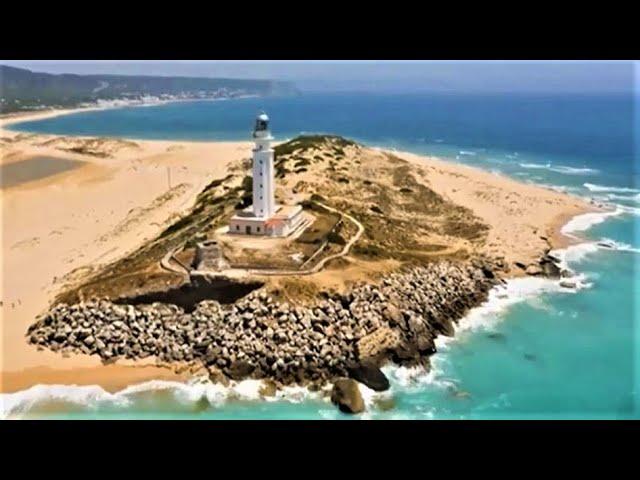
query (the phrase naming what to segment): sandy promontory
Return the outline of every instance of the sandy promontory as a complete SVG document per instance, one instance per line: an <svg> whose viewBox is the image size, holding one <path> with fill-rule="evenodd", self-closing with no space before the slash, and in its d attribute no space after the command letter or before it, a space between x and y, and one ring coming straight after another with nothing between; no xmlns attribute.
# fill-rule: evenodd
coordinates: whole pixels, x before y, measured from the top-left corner
<svg viewBox="0 0 640 480"><path fill-rule="evenodd" d="M0 128L0 151L2 166L41 157L79 161L77 167L50 176L13 185L2 190L2 354L0 358L1 392L14 392L38 383L99 384L111 390L149 379L185 378L182 374L147 361L123 360L104 366L99 356L54 352L28 343L25 335L38 316L47 311L56 297L149 244L192 210L201 192L219 178L225 192L240 188L252 146L250 142L185 142L73 137L20 133L4 129L9 122L31 118L22 116L3 119ZM331 206L344 209L363 222L365 230L346 257L298 283L295 287L308 286L311 293L326 290L341 294L382 272L390 274L404 264L411 266L437 258L455 262L478 256L496 261L505 277L522 275L550 249L567 245L558 229L570 218L594 208L577 198L437 158L333 145L332 157L313 147L303 155L292 152L280 166L284 176L278 180L281 197L300 202L315 194ZM294 291L290 278L262 278L273 291ZM340 234L347 239L356 228L345 223ZM403 237L392 233L404 229ZM46 112L34 116L59 114ZM164 281L160 275L154 281Z"/></svg>

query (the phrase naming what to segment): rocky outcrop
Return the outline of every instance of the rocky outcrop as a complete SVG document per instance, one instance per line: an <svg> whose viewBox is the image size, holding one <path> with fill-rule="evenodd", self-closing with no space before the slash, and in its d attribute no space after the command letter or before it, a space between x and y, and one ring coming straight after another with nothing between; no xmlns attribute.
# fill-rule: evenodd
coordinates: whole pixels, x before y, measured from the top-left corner
<svg viewBox="0 0 640 480"><path fill-rule="evenodd" d="M387 390L391 387L389 381L381 370L373 361L366 360L358 364L353 365L348 368L349 376L355 380L365 385L369 388L378 392Z"/></svg>
<svg viewBox="0 0 640 480"><path fill-rule="evenodd" d="M331 395L331 400L342 412L346 413L355 414L363 412L365 409L365 404L356 381L346 378L340 378L334 382L334 384Z"/></svg>
<svg viewBox="0 0 640 480"><path fill-rule="evenodd" d="M136 306L116 304L106 300L94 300L71 305L61 304L54 307L30 328L27 335L30 343L62 353L78 352L98 356L105 362L114 362L121 358L140 359L152 356L165 363L196 363L207 368L212 379L223 377L238 380L245 378L271 379L280 385L293 384L324 384L336 378L354 376L374 389L388 388L381 371L365 370L353 375L353 367L374 360L377 367L387 361L409 366L419 365L428 366L428 357L436 351L434 340L439 334L452 335L454 323L470 309L486 299L488 290L500 280L489 275L490 265L441 262L386 276L378 285L360 285L346 294L334 294L310 306L295 305L275 301L264 292L257 291L232 304L224 306L213 300L201 301L193 312L187 313L176 305L157 303Z"/></svg>
<svg viewBox="0 0 640 480"><path fill-rule="evenodd" d="M559 259L547 253L541 257L537 264L533 263L526 266L520 263L516 262L516 265L524 269L526 274L533 276L542 276L556 279L562 277L562 271L558 264L561 263Z"/></svg>

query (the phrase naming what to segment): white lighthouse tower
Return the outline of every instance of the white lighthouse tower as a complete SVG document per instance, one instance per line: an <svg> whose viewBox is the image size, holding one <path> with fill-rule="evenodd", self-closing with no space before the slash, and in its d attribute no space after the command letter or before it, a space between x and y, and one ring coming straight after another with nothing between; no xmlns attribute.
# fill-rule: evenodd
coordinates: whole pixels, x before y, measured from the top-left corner
<svg viewBox="0 0 640 480"><path fill-rule="evenodd" d="M269 128L269 119L265 112L261 112L257 117L253 134L255 141L255 146L253 150L253 162L252 166L253 174L253 213L255 217L262 218L270 218L276 212L274 189L274 152L271 146L272 137Z"/></svg>
<svg viewBox="0 0 640 480"><path fill-rule="evenodd" d="M229 233L238 234L275 236L286 236L303 225L302 207L298 205L293 206L275 205L274 152L270 144L274 140L269 129L269 117L262 111L257 117L252 135L255 142L255 146L252 153L252 205L237 212L231 219L229 226Z"/></svg>

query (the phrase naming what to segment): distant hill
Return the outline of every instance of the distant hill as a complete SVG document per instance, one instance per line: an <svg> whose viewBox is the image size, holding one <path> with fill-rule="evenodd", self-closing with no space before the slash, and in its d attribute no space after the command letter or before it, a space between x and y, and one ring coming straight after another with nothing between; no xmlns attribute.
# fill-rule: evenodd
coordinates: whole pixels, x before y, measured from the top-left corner
<svg viewBox="0 0 640 480"><path fill-rule="evenodd" d="M282 81L220 78L102 75L52 74L36 72L24 69L0 65L0 113L6 113L27 110L61 107L65 108L93 104L122 101L139 102L159 100L209 98L228 98L246 95L257 95L261 96L294 94L299 93L292 83Z"/></svg>

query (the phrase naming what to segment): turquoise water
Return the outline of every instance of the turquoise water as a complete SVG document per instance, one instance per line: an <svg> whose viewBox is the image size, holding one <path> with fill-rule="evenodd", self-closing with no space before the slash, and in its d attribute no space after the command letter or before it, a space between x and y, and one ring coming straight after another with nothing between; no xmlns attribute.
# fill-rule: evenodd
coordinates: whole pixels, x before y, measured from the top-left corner
<svg viewBox="0 0 640 480"><path fill-rule="evenodd" d="M264 107L271 116L275 135L284 139L304 131L342 134L374 145L436 155L608 203L617 208L616 214L573 234L584 237L586 244L559 253L580 276L581 289L572 293L551 281L530 279L510 283L506 292L494 291L491 300L462 322L455 339L440 344L430 373L388 368L393 388L383 396L394 408L383 409L367 394L368 409L363 418L471 418L475 419L532 418L640 418L640 358L637 302L640 297L640 190L632 96L587 97L581 96L478 96L352 95L341 94L212 102L193 102L89 112L13 126L17 129L49 133L202 140L245 140L256 110ZM231 391L208 385L153 384L112 395L92 387L51 387L3 397L5 411L39 413L46 418L116 418L309 419L346 418L326 401L295 389L276 401L255 400L256 385L247 382ZM600 248L594 243L605 238L615 242L612 249Z"/></svg>

